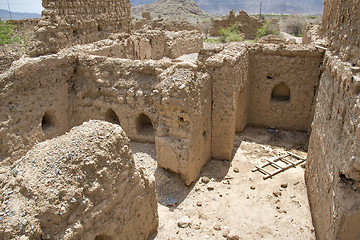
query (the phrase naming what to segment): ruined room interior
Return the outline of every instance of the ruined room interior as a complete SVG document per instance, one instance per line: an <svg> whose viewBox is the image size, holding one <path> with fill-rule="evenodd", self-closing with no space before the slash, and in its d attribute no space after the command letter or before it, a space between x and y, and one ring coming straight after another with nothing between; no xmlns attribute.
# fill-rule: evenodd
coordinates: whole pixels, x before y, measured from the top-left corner
<svg viewBox="0 0 360 240"><path fill-rule="evenodd" d="M285 42L204 44L202 34L195 29L162 30L149 27L145 30L132 30L130 0L96 2L43 0L44 12L36 27L36 38L28 58L19 59L0 75L1 93L0 137L1 217L0 238L5 239L229 239L257 239L261 238L294 239L359 239L360 124L360 50L359 41L360 23L359 0L326 0L320 33L315 34L311 27L305 30L302 45ZM265 181L261 172L251 169L287 152L307 162ZM253 221L261 217L262 212L269 215L256 225ZM290 230L280 230L286 220ZM264 205L264 210L255 206L253 201ZM319 38L328 40L325 45ZM199 200L204 192L209 194ZM273 223L277 230L269 228ZM296 188L297 194L289 193Z"/></svg>

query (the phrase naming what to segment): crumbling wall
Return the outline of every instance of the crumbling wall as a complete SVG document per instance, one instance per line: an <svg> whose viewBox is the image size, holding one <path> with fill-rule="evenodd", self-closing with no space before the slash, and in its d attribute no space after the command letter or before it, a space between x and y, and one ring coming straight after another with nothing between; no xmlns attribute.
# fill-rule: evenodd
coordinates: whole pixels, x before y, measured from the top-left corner
<svg viewBox="0 0 360 240"><path fill-rule="evenodd" d="M235 131L240 132L248 125L281 128L291 130L300 130L305 131L309 129L314 111L315 99L319 78L323 54L313 47L279 44L281 45L265 45L245 43L226 44L225 47L215 46L202 49L199 55L199 61L205 64L212 81L212 157L219 159L232 159Z"/></svg>
<svg viewBox="0 0 360 240"><path fill-rule="evenodd" d="M187 185L189 185L198 178L202 168L211 157L211 134L212 130L211 121L211 83L208 75L200 68L192 63L180 63L165 71L161 76L162 81L157 87L158 96L156 104L159 110L159 125L156 136L156 148L158 165L181 174Z"/></svg>
<svg viewBox="0 0 360 240"><path fill-rule="evenodd" d="M132 32L132 34L118 34L111 36L111 39L108 39L84 46L81 46L81 51L84 51L90 54L102 56L131 59L136 60L152 59L157 60L165 57L174 58L187 54L198 53L203 46L203 36L197 31L181 31L175 32L156 30L150 30L146 31L142 31Z"/></svg>
<svg viewBox="0 0 360 240"><path fill-rule="evenodd" d="M165 52L167 57L168 56L171 58L176 58L186 54L194 53L198 53L203 46L203 39L202 34L201 34L197 31L186 31L172 32L168 31L165 33L168 40L166 43L166 47Z"/></svg>
<svg viewBox="0 0 360 240"><path fill-rule="evenodd" d="M260 45L253 50L250 50L249 79L251 83L250 94L248 124L254 126L278 128L283 128L289 130L305 131L309 130L314 112L315 100L320 74L320 66L322 62L322 53L315 48L287 45Z"/></svg>
<svg viewBox="0 0 360 240"><path fill-rule="evenodd" d="M187 21L176 20L162 19L153 20L144 18L139 21L136 22L132 25L132 29L135 30L145 29L150 30L155 30L172 31L176 31L174 32L181 31L190 31L197 30L195 26Z"/></svg>
<svg viewBox="0 0 360 240"><path fill-rule="evenodd" d="M152 233L156 231L158 223L156 194L154 181L148 179L144 172L135 165L126 134L119 126L101 121L91 121L73 129L65 135L38 144L22 158L13 165L5 181L1 185L2 197L0 211L2 212L0 234L0 239L90 239L146 239Z"/></svg>
<svg viewBox="0 0 360 240"><path fill-rule="evenodd" d="M322 21L322 34L328 38L330 50L334 52L334 54L340 57L344 61L349 62L354 65L360 67L360 43L359 39L360 31L360 10L358 6L360 5L360 0L325 0L324 7L324 11Z"/></svg>
<svg viewBox="0 0 360 240"><path fill-rule="evenodd" d="M321 77L310 141L305 176L312 216L317 238L321 240L344 239L360 239L360 232L358 224L360 220L360 126L360 81L359 56L359 43L358 39L360 26L360 12L358 6L360 2L355 0L338 1L334 0L326 0L324 9L322 30L329 42L328 50L325 55L324 66L324 72Z"/></svg>
<svg viewBox="0 0 360 240"><path fill-rule="evenodd" d="M321 78L314 119L312 126L313 131L310 138L309 151L305 174L313 221L318 239L359 239L360 231L358 227L360 212L360 145L360 107L359 102L360 80L359 72L354 68L343 62L327 51L325 62L326 69Z"/></svg>
<svg viewBox="0 0 360 240"><path fill-rule="evenodd" d="M256 17L250 16L244 11L239 11L238 15L237 15L233 12L235 11L230 11L229 15L226 18L222 19L218 19L212 20L212 26L209 32L210 36L219 36L219 29L222 28L227 28L235 24L236 22L238 25L238 29L241 33L245 34L245 38L248 39L253 39L255 38L257 33L257 29L261 27L263 23L264 22L257 18Z"/></svg>
<svg viewBox="0 0 360 240"><path fill-rule="evenodd" d="M106 38L112 33L124 31L128 31L130 27L131 15L131 6L129 0L120 0L90 1L80 0L76 1L68 0L57 1L53 0L43 0L43 5L44 9L42 13L42 18L39 22L35 32L37 41L30 50L30 56L36 56L51 53L56 53L60 49L77 44L81 44L93 42Z"/></svg>
<svg viewBox="0 0 360 240"><path fill-rule="evenodd" d="M158 111L154 103L154 98L156 86L159 82L158 75L165 69L171 65L171 61L161 61L157 62L153 61L138 61L92 56L84 56L80 57L75 77L74 90L70 97L72 104L70 125L75 126L90 119L100 119L107 120L112 110L113 114L113 122L120 124L126 133L132 140L141 141L154 142L156 129L158 125ZM149 118L151 122L139 124L143 115Z"/></svg>
<svg viewBox="0 0 360 240"><path fill-rule="evenodd" d="M68 55L61 58L54 56L50 56L46 58L22 59L16 62L16 66L0 76L0 113L0 158L3 163L9 164L34 146L37 142L60 135L69 130L68 119L68 110L69 102L67 97L70 90L68 83L73 75L75 67L75 56Z"/></svg>
<svg viewBox="0 0 360 240"><path fill-rule="evenodd" d="M247 103L249 88L247 75L248 73L248 51L245 45L241 44L235 44L224 49L218 47L207 49L203 49L200 53L199 59L204 63L211 77L212 85L212 136L211 149L213 158L231 160L234 143L235 131L242 131L247 124Z"/></svg>

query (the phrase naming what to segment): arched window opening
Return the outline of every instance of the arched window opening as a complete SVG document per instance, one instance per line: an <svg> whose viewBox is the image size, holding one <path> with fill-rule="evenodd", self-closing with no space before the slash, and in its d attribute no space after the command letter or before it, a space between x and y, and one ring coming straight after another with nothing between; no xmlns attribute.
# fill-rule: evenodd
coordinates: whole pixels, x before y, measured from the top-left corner
<svg viewBox="0 0 360 240"><path fill-rule="evenodd" d="M55 119L55 115L49 112L45 112L44 116L43 116L41 124L42 130L45 135L50 135L56 130Z"/></svg>
<svg viewBox="0 0 360 240"><path fill-rule="evenodd" d="M138 134L146 136L150 136L154 135L154 129L151 120L148 116L144 114L141 114L137 117L136 122L136 127Z"/></svg>
<svg viewBox="0 0 360 240"><path fill-rule="evenodd" d="M120 122L118 117L116 113L111 109L110 109L106 112L105 116L105 120L111 123L115 124L120 125Z"/></svg>
<svg viewBox="0 0 360 240"><path fill-rule="evenodd" d="M290 89L283 83L281 83L277 85L273 88L271 95L271 99L272 101L281 102L286 102L290 101Z"/></svg>

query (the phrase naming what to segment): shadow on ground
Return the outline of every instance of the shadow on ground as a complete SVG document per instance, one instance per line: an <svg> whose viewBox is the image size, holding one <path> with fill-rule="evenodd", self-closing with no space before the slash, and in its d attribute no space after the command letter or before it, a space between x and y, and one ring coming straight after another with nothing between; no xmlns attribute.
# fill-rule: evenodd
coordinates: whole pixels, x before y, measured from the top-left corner
<svg viewBox="0 0 360 240"><path fill-rule="evenodd" d="M170 210L174 210L188 195L191 190L193 189L194 185L186 186L184 182L181 178L179 174L170 171L159 167L157 167L156 156L156 151L155 144L145 143L131 142L130 145L135 157L135 161L141 166L145 167L146 170L155 177L156 188L158 199L158 203L164 206L168 206Z"/></svg>
<svg viewBox="0 0 360 240"><path fill-rule="evenodd" d="M186 186L180 175L165 169L157 167L155 144L131 142L131 148L134 154L136 162L147 170L151 174L155 177L156 188L159 204L169 207L170 211L175 209L180 204L183 202L195 185ZM264 128L256 128L248 127L241 133L237 133L235 137L233 156L242 145L242 143L254 143L268 145L274 147L282 147L288 150L307 150L308 140L308 134L304 133L296 133L282 130L270 131ZM226 178L232 165L232 160L230 161L211 159L204 167L201 173L200 177L207 177L213 181L220 182Z"/></svg>

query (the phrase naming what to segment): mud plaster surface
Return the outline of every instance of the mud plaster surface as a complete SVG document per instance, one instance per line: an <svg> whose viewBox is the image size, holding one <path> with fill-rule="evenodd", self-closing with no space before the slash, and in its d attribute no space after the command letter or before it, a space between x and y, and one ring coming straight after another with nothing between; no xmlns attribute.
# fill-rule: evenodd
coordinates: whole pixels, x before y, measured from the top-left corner
<svg viewBox="0 0 360 240"><path fill-rule="evenodd" d="M236 239L236 235L241 239L315 239L310 213L304 180L304 169L300 166L289 169L271 179L263 180L263 175L258 172L251 172L255 165L264 162L266 158L280 155L289 150L306 158L308 138L307 134L282 131L275 135L267 132L266 129L246 128L242 134L236 134L234 152L234 157L232 161L225 161L211 160L204 168L200 176L212 179L208 184L201 183L201 178L195 183L188 187L184 185L180 177L157 167L155 157L155 146L151 144L145 144L132 142L131 145L137 164L145 166L148 171L155 176L158 199L159 226L157 235L153 239L227 239ZM184 216L188 216L192 222L188 228L179 228L176 221ZM172 198L178 202L175 206L167 206L168 200ZM288 188L281 188L281 183L288 183ZM239 172L235 173L233 168L238 168ZM207 190L210 185L215 190ZM255 190L250 189L250 186L255 186ZM277 197L273 194L282 193Z"/></svg>

